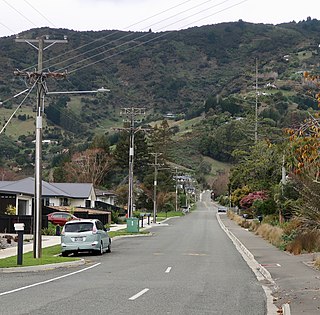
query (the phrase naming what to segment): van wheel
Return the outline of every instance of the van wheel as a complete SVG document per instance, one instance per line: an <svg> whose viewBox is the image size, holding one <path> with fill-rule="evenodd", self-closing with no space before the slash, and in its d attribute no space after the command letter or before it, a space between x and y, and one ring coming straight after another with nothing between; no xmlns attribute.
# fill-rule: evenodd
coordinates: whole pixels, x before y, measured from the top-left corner
<svg viewBox="0 0 320 315"><path fill-rule="evenodd" d="M69 253L65 251L66 252L63 252L61 253L62 257L68 257Z"/></svg>

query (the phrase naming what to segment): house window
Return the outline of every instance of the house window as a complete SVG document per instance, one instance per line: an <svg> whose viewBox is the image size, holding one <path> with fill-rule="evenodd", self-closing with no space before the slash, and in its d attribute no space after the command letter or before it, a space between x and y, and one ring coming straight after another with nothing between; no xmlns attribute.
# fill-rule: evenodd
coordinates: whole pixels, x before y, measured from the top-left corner
<svg viewBox="0 0 320 315"><path fill-rule="evenodd" d="M85 200L85 207L87 208L91 208L91 200Z"/></svg>

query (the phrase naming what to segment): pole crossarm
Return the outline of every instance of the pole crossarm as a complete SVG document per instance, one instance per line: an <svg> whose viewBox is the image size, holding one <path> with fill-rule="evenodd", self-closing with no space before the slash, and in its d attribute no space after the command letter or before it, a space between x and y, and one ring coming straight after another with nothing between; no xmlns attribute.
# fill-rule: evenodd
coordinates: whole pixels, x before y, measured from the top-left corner
<svg viewBox="0 0 320 315"><path fill-rule="evenodd" d="M60 79L66 79L67 75L67 71L61 72L39 72L35 71L33 72L25 71L21 71L18 69L17 68L14 72L14 75L24 77L30 80L36 80L40 78L43 79L49 78Z"/></svg>

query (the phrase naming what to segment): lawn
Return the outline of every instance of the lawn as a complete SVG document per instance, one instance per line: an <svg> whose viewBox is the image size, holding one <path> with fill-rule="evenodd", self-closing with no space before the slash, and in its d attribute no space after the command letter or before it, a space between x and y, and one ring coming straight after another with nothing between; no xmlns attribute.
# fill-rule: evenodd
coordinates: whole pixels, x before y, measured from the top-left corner
<svg viewBox="0 0 320 315"><path fill-rule="evenodd" d="M79 260L79 258L69 257L62 257L58 256L61 252L61 246L59 245L55 245L50 247L44 248L42 250L42 257L37 259L32 257L34 256L32 251L24 254L23 257L23 264L21 265L17 265L17 256L8 257L6 258L0 259L0 268L19 267L32 266L50 264L56 263L67 262L78 260Z"/></svg>
<svg viewBox="0 0 320 315"><path fill-rule="evenodd" d="M21 267L41 265L49 264L53 264L65 262L75 261L81 259L74 257L63 257L59 255L61 252L61 245L53 245L55 246L47 247L42 249L42 257L38 259L33 258L33 251L23 254L23 265L17 265L17 255L1 259L0 260L0 268ZM125 229L115 231L111 231L108 233L111 238L118 236L134 235L141 234L149 234L149 231L143 231L136 233L130 233Z"/></svg>

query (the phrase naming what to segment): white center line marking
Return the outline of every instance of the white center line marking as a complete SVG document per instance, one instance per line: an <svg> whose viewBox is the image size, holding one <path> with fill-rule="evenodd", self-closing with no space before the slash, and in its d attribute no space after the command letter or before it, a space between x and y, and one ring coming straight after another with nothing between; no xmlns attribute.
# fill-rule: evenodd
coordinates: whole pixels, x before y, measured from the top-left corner
<svg viewBox="0 0 320 315"><path fill-rule="evenodd" d="M50 279L40 282L36 283L26 286L15 289L8 291L0 293L0 296L2 296L6 295L20 291L37 286L55 281L63 278L68 277L75 274L88 270L97 266L101 264L102 263L98 263L96 264L95 264L86 268L73 272L65 275Z"/></svg>
<svg viewBox="0 0 320 315"><path fill-rule="evenodd" d="M134 300L138 298L148 291L150 290L147 288L145 289L144 289L135 295L129 298L129 300Z"/></svg>
<svg viewBox="0 0 320 315"><path fill-rule="evenodd" d="M276 265L279 267L281 267L281 265L277 263Z"/></svg>
<svg viewBox="0 0 320 315"><path fill-rule="evenodd" d="M165 272L165 273L169 273L171 271L172 267L168 267Z"/></svg>

